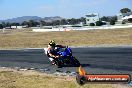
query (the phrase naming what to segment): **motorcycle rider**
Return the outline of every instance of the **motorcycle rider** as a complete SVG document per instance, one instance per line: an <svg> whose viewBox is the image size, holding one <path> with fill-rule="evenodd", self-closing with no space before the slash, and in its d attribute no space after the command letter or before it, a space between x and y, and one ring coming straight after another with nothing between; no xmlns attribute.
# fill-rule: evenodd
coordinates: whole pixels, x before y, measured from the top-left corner
<svg viewBox="0 0 132 88"><path fill-rule="evenodd" d="M57 50L56 49L57 47L64 48L67 46L57 45L56 44L54 40L51 40L48 45L47 51L47 55L52 63L52 65L55 65L55 60L59 58L59 56L57 54Z"/></svg>

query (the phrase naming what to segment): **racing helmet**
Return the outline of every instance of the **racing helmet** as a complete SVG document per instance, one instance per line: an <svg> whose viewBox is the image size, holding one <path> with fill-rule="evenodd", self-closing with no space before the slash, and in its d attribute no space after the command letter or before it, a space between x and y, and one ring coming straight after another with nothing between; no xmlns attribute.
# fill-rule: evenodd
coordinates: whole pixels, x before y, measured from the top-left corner
<svg viewBox="0 0 132 88"><path fill-rule="evenodd" d="M55 41L53 40L52 39L49 43L49 45L55 47L56 45Z"/></svg>

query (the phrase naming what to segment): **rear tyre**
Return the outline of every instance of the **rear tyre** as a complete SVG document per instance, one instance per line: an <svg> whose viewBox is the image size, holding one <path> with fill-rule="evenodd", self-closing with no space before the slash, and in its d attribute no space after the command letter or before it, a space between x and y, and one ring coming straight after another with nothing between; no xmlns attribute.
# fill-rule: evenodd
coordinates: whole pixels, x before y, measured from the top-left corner
<svg viewBox="0 0 132 88"><path fill-rule="evenodd" d="M80 67L80 63L74 56L73 59L74 61L73 62L74 66L79 67Z"/></svg>

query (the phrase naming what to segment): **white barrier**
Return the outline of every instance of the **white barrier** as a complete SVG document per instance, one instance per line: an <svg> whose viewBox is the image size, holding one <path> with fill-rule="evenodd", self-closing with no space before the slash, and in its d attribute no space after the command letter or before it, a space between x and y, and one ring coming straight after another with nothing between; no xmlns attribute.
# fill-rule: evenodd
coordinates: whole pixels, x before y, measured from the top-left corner
<svg viewBox="0 0 132 88"><path fill-rule="evenodd" d="M95 27L97 26L89 27L84 27L76 28L72 27L66 28L59 28L45 29L32 29L34 33L35 32L45 32L58 31L65 31L78 30L87 30L100 29L114 29L127 28L132 28L132 25L127 25L121 26L115 25L117 26L105 26Z"/></svg>
<svg viewBox="0 0 132 88"><path fill-rule="evenodd" d="M132 28L132 25L127 25L123 26L102 26L96 27L98 26L88 27L77 28L73 28L73 30L87 30L100 29L114 29L127 28Z"/></svg>
<svg viewBox="0 0 132 88"><path fill-rule="evenodd" d="M45 32L58 31L69 31L73 29L65 28L53 28L51 29L33 29L33 32Z"/></svg>

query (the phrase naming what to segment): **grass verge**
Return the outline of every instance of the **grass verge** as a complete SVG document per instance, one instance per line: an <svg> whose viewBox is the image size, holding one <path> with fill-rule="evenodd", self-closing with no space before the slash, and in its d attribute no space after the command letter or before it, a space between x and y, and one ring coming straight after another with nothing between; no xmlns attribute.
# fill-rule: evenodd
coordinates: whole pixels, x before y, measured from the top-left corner
<svg viewBox="0 0 132 88"><path fill-rule="evenodd" d="M50 75L42 73L34 72L25 72L9 71L0 71L0 88L120 88L122 85L105 84L86 84L82 86L78 85L76 82L75 78L74 77L70 77L64 76L66 77L58 76L60 77L56 76ZM123 86L125 87L121 87L124 88L130 88L126 86Z"/></svg>
<svg viewBox="0 0 132 88"><path fill-rule="evenodd" d="M81 31L77 31L59 32L53 32L37 33L33 32L30 30L7 30L3 33L4 32L0 31L0 48L3 49L20 48L39 48L46 47L49 41L50 40L55 39L59 45L60 44L71 46L84 46L105 45L132 45L132 28L128 28L130 29L116 29L108 30L110 29L104 30L93 30Z"/></svg>

